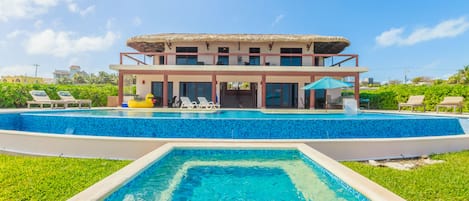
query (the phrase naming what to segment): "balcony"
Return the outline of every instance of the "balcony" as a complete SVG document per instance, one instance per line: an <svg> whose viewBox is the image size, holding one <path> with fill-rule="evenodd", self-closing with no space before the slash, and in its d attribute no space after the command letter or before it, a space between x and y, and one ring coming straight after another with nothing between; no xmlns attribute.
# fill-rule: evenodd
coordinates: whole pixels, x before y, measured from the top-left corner
<svg viewBox="0 0 469 201"><path fill-rule="evenodd" d="M357 54L291 54L269 53L192 53L172 53L150 52L122 52L120 55L120 65L176 65L176 56L197 56L197 61L195 61L196 65L221 65L221 61L218 61L219 56L228 56L229 64L223 64L226 65L249 65L272 66L282 66L280 60L281 57L300 57L302 65L300 66L315 67L359 67L359 60ZM250 62L250 58L255 57L259 58L259 62L254 64Z"/></svg>

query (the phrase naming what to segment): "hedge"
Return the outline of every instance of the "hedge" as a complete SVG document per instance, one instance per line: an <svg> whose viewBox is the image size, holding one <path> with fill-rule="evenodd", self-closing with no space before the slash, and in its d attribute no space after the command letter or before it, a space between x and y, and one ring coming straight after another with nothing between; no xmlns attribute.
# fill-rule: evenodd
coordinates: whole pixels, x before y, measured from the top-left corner
<svg viewBox="0 0 469 201"><path fill-rule="evenodd" d="M397 110L399 102L406 102L410 95L425 95L424 102L427 110L435 110L435 106L442 101L445 96L464 96L463 112L469 112L469 85L454 85L444 84L427 86L402 85L393 85L381 87L375 90L361 90L360 94L360 98L365 98L370 100L370 108L376 109ZM91 99L94 107L101 106L106 106L108 96L116 96L118 92L117 86L113 85L66 85L44 84L26 84L0 83L0 108L21 108L26 106L26 101L32 99L28 92L32 90L45 90L51 99L60 99L56 92L63 90L70 91L75 98L80 99Z"/></svg>
<svg viewBox="0 0 469 201"><path fill-rule="evenodd" d="M463 112L469 112L469 86L460 84L456 85L443 84L439 85L423 86L406 85L402 84L403 85L392 85L379 88L375 90L361 90L360 94L360 98L366 98L370 100L370 108L377 109L393 110L398 109L398 103L402 102L406 102L410 95L425 95L424 103L426 107L426 110L434 111L437 105L442 101L445 96L464 96Z"/></svg>
<svg viewBox="0 0 469 201"><path fill-rule="evenodd" d="M108 84L109 85L67 85L45 84L27 84L5 83L0 83L0 108L19 108L26 107L27 103L25 102L32 99L28 91L35 90L44 90L48 94L51 99L60 100L59 96L57 95L57 91L69 91L77 99L88 99L92 100L93 107L106 106L108 96L117 96L118 92L117 86Z"/></svg>

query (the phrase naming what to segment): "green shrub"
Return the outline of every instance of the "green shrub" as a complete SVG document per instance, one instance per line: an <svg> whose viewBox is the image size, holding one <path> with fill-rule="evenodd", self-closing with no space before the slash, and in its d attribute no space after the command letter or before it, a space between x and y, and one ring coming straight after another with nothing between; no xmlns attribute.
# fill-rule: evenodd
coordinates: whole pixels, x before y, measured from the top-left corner
<svg viewBox="0 0 469 201"><path fill-rule="evenodd" d="M425 95L424 103L427 110L435 110L437 104L441 102L445 96L463 96L465 99L463 107L463 111L468 112L469 110L469 85L455 85L443 84L428 86L422 86L406 85L402 84L400 85L393 85L382 87L378 89L374 90L361 90L360 94L360 98L368 98L370 101L370 107L374 109L397 109L400 102L407 102L409 96L414 95Z"/></svg>
<svg viewBox="0 0 469 201"><path fill-rule="evenodd" d="M94 107L106 106L108 96L115 96L118 94L118 90L117 86L108 84L109 85L67 85L45 84L27 84L5 83L0 83L0 108L18 108L25 107L28 100L32 100L32 98L29 94L29 91L34 90L44 90L48 94L50 98L57 100L61 98L57 95L57 91L70 91L73 96L77 99L91 99Z"/></svg>

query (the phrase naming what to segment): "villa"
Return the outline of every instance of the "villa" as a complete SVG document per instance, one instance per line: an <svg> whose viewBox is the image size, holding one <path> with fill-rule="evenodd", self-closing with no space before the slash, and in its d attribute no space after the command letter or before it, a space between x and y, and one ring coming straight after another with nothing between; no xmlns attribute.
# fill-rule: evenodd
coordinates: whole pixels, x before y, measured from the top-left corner
<svg viewBox="0 0 469 201"><path fill-rule="evenodd" d="M120 52L120 63L109 67L119 72L119 87L118 100L121 104L129 98L124 91L126 76L134 76L136 80L136 94L142 97L151 92L156 98L155 107L171 107L175 97L187 96L192 100L197 100L197 97L204 97L208 100L216 102L225 108L324 108L325 98L336 99L341 96L341 89L329 89L326 96L326 90L305 90L301 87L325 76L329 76L353 83L354 97L358 103L359 95L359 73L367 72L367 68L359 66L358 55L354 54L340 54L350 43L346 38L334 36L304 35L258 34L155 34L136 36L128 39L127 44L138 52Z"/></svg>

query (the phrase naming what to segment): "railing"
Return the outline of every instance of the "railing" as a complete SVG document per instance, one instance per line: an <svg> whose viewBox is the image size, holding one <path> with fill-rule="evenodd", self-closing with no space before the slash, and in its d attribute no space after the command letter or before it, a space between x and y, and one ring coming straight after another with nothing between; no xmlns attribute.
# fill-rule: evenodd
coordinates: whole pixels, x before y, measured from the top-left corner
<svg viewBox="0 0 469 201"><path fill-rule="evenodd" d="M222 56L237 57L237 62L235 63L232 62L226 65L253 65L248 63L249 59L248 57L248 61L240 61L240 58L244 57L255 56L260 56L260 65L264 66L275 65L281 65L279 64L273 64L266 58L273 57L289 56L296 57L302 57L303 62L306 59L311 59L311 66L325 66L332 67L336 66L340 67L345 64L355 61L350 66L358 67L359 63L358 54L291 54L269 53L172 53L150 52L121 52L120 55L120 64L123 65L125 61L130 61L134 62L138 65L149 65L153 64L153 60L159 60L161 56L164 58L164 62L156 62L160 65L168 65L168 57L174 56L174 58L177 56L207 56L211 57L210 62L198 62L198 65L217 65L217 57ZM323 58L323 62L319 65L315 62L318 61L316 58ZM149 60L150 62L146 61Z"/></svg>

